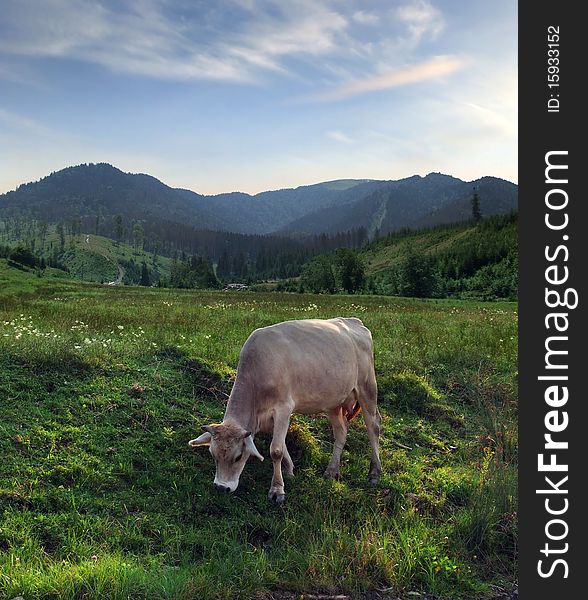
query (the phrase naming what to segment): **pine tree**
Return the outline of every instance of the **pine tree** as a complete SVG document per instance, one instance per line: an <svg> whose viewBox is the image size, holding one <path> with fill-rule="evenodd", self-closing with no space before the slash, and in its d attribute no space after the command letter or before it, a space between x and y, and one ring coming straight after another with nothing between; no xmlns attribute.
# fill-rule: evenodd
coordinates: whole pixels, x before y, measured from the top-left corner
<svg viewBox="0 0 588 600"><path fill-rule="evenodd" d="M140 285L143 286L148 287L151 285L149 271L147 266L145 262L142 263L141 276Z"/></svg>
<svg viewBox="0 0 588 600"><path fill-rule="evenodd" d="M56 230L59 237L60 243L60 250L61 254L63 254L65 249L65 235L64 230L63 223L59 222L56 227Z"/></svg>
<svg viewBox="0 0 588 600"><path fill-rule="evenodd" d="M436 279L431 260L422 253L417 251L411 246L409 246L404 260L399 269L398 291L400 295L412 297L430 297L434 295L436 284Z"/></svg>
<svg viewBox="0 0 588 600"><path fill-rule="evenodd" d="M124 231L123 226L123 222L122 215L118 214L115 218L115 228L117 241L121 242L123 235Z"/></svg>
<svg viewBox="0 0 588 600"><path fill-rule="evenodd" d="M482 218L480 206L480 202L478 194L476 189L474 188L473 196L471 201L472 211L472 218L475 223L479 222Z"/></svg>
<svg viewBox="0 0 588 600"><path fill-rule="evenodd" d="M224 249L219 259L217 266L217 276L222 279L226 279L230 278L230 260L226 249Z"/></svg>

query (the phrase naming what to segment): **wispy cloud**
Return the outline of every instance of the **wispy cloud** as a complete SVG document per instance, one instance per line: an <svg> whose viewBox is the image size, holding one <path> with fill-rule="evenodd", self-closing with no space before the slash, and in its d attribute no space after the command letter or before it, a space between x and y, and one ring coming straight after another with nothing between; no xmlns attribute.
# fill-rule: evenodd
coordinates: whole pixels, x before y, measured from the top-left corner
<svg viewBox="0 0 588 600"><path fill-rule="evenodd" d="M134 0L123 5L123 9L117 10L106 5L82 0L46 0L43 11L38 11L38 5L30 0L8 1L4 9L8 32L0 42L0 51L21 56L61 58L96 63L113 71L171 79L209 78L238 80L244 77L236 60L224 59L190 41L185 25L180 19L174 20L164 13L159 3L147 0Z"/></svg>
<svg viewBox="0 0 588 600"><path fill-rule="evenodd" d="M250 65L277 70L286 70L280 62L280 59L304 56L318 56L337 52L341 43L340 35L348 28L348 20L336 11L329 8L327 3L319 3L308 0L299 0L295 2L247 2L254 17L250 24L243 31L228 36L219 46L222 52L228 56L238 57Z"/></svg>
<svg viewBox="0 0 588 600"><path fill-rule="evenodd" d="M445 24L441 12L430 3L425 0L414 0L409 3L400 6L394 12L395 17L406 26L413 43L419 43L424 36L434 39L443 29Z"/></svg>
<svg viewBox="0 0 588 600"><path fill-rule="evenodd" d="M340 143L349 144L353 143L353 139L343 132L338 130L331 130L326 133L327 137L332 140Z"/></svg>
<svg viewBox="0 0 588 600"><path fill-rule="evenodd" d="M370 12L364 10L360 10L352 13L352 19L358 23L365 25L376 25L380 19L376 13Z"/></svg>
<svg viewBox="0 0 588 600"><path fill-rule="evenodd" d="M263 71L287 71L280 60L285 57L316 56L334 51L341 41L336 38L348 25L347 19L326 4L306 0L284 3L267 0L252 0L248 2L232 2L228 0L196 9L188 3L185 11L164 0L129 0L124 3L96 3L89 0L45 0L42 12L34 0L8 0L3 7L4 23L0 37L0 52L13 55L70 59L96 63L116 72L179 80L204 79L231 81L252 81ZM227 19L228 5L222 10L220 4L238 5L245 15L243 19Z"/></svg>
<svg viewBox="0 0 588 600"><path fill-rule="evenodd" d="M451 75L465 67L467 62L464 58L453 56L439 56L427 61L412 65L372 77L349 82L324 91L319 93L307 96L300 100L304 102L326 102L339 101L355 96L436 79Z"/></svg>
<svg viewBox="0 0 588 600"><path fill-rule="evenodd" d="M0 132L12 132L23 133L37 137L46 137L53 136L57 133L55 131L36 120L4 109L0 107Z"/></svg>
<svg viewBox="0 0 588 600"><path fill-rule="evenodd" d="M480 129L484 129L488 132L495 132L497 135L515 137L517 132L516 115L512 115L506 111L503 106L501 111L494 110L488 107L471 102L463 103L465 110L465 115L473 120Z"/></svg>
<svg viewBox="0 0 588 600"><path fill-rule="evenodd" d="M359 73L381 73L411 59L411 54L423 41L435 38L444 26L443 14L426 0L406 0L395 8L374 6L367 10L353 1L327 0L218 0L213 3L198 3L176 0L104 0L99 3L92 0L44 0L41 9L37 0L4 0L0 25L0 55L33 59L50 58L98 64L112 72L179 81L211 80L242 83L257 83L274 73L306 79L309 71L333 82L358 78ZM366 40L366 26L371 36Z"/></svg>
<svg viewBox="0 0 588 600"><path fill-rule="evenodd" d="M0 64L0 82L4 81L33 87L41 89L45 87L38 81L39 80L27 71L29 70L22 67L18 68L14 66L10 66L6 64Z"/></svg>

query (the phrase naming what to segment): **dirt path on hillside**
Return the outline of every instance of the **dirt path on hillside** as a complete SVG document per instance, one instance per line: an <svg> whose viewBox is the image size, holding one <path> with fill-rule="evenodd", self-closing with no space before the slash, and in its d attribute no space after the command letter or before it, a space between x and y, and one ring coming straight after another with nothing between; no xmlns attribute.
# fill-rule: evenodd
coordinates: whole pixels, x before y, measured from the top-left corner
<svg viewBox="0 0 588 600"><path fill-rule="evenodd" d="M122 285L122 282L124 277L125 271L123 267L120 264L116 263L116 265L118 269L118 274L117 278L113 281L108 283L106 284L112 286L117 285Z"/></svg>
<svg viewBox="0 0 588 600"><path fill-rule="evenodd" d="M118 285L122 285L123 280L125 273L125 269L117 262L105 254L97 250L96 252L104 258L110 262L116 267L118 272L117 277L115 280L106 283L106 285L113 286ZM87 234L85 240L86 244L90 245L90 236L91 235Z"/></svg>

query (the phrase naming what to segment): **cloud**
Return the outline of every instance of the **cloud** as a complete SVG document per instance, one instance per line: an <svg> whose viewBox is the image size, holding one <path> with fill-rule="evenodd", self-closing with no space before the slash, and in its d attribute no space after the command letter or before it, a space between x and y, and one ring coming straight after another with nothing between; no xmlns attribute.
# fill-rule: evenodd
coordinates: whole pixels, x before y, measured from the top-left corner
<svg viewBox="0 0 588 600"><path fill-rule="evenodd" d="M406 0L396 8L382 7L366 10L352 3L339 0L218 0L213 3L181 0L104 0L98 3L91 0L46 0L40 5L38 0L4 0L2 21L0 25L0 57L25 58L32 64L38 57L98 64L113 73L179 81L209 80L238 83L261 83L273 74L308 80L319 75L325 83L356 79L359 73L381 73L399 64L412 61L421 41L432 39L443 29L442 13L425 0ZM370 37L366 39L365 26L370 26Z"/></svg>
<svg viewBox="0 0 588 600"><path fill-rule="evenodd" d="M308 102L330 102L343 100L355 96L436 79L448 76L464 68L467 62L464 58L453 56L438 56L430 60L402 68L369 78L352 81L338 86L326 91L305 97L301 101Z"/></svg>
<svg viewBox="0 0 588 600"><path fill-rule="evenodd" d="M182 21L164 13L158 2L147 0L134 0L123 5L120 10L85 0L46 0L43 12L32 0L9 1L9 10L5 9L8 32L0 42L0 51L21 56L62 58L99 64L113 71L170 79L183 79L200 78L238 80L244 78L237 61L224 59L190 39L189 33Z"/></svg>
<svg viewBox="0 0 588 600"><path fill-rule="evenodd" d="M284 57L315 56L336 51L340 46L339 35L347 28L348 20L325 4L306 0L284 3L271 0L230 1L200 5L159 0L129 0L124 3L96 3L89 0L44 0L42 11L34 0L7 0L3 8L4 23L0 31L0 53L32 57L48 57L83 61L101 65L112 71L164 79L187 80L207 79L237 82L255 81L261 71L287 71L281 62ZM238 19L234 13L238 8L241 12Z"/></svg>
<svg viewBox="0 0 588 600"><path fill-rule="evenodd" d="M442 15L438 9L425 0L415 0L407 4L398 7L394 12L395 17L407 27L411 39L414 44L420 42L422 38L426 36L431 39L435 39L444 27L444 20Z"/></svg>
<svg viewBox="0 0 588 600"><path fill-rule="evenodd" d="M349 136L342 132L338 130L331 130L326 132L326 136L330 139L340 143L349 144L353 143L353 140Z"/></svg>
<svg viewBox="0 0 588 600"><path fill-rule="evenodd" d="M6 81L23 85L32 86L38 88L43 88L43 86L29 73L27 69L10 66L6 64L0 64L0 81Z"/></svg>
<svg viewBox="0 0 588 600"><path fill-rule="evenodd" d="M480 129L484 129L486 133L493 132L498 135L503 136L516 137L517 133L516 112L513 116L503 108L500 112L485 106L471 102L467 102L462 105L466 108L466 113L476 124Z"/></svg>
<svg viewBox="0 0 588 600"><path fill-rule="evenodd" d="M4 109L0 107L0 131L8 131L12 132L23 133L34 136L37 138L54 136L56 132L38 121L15 113Z"/></svg>
<svg viewBox="0 0 588 600"><path fill-rule="evenodd" d="M285 71L279 60L286 57L317 56L337 52L340 47L340 35L348 28L348 20L336 11L329 9L325 3L319 3L308 0L298 0L298 2L280 2L272 6L274 2L249 2L248 5L256 5L252 22L244 31L228 37L221 46L227 56L237 56L253 66Z"/></svg>
<svg viewBox="0 0 588 600"><path fill-rule="evenodd" d="M363 10L359 10L352 14L352 19L357 22L363 25L376 25L379 19L377 14L369 12Z"/></svg>

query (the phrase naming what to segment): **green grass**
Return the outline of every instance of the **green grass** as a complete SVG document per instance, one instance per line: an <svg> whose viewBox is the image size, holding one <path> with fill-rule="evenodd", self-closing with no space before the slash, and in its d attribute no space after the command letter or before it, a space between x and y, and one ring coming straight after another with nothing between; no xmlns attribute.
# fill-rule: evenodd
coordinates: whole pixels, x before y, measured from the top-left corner
<svg viewBox="0 0 588 600"><path fill-rule="evenodd" d="M165 256L157 256L156 262L153 261L153 254L106 237L92 234L81 233L73 236L67 234L65 238L64 251L60 258L61 263L68 269L70 276L84 281L102 283L113 281L118 277L118 264L132 260L140 267L142 262L147 263L153 279L157 280L161 277L169 277L172 263L172 259ZM50 257L54 247L60 247L60 241L55 226L49 226L43 244L37 234L34 238L36 250L46 258ZM14 238L1 240L4 244L13 245L25 243L28 238L25 236L21 239Z"/></svg>
<svg viewBox="0 0 588 600"><path fill-rule="evenodd" d="M507 586L516 579L516 312L514 304L407 300L398 298L207 292L100 286L39 278L0 263L0 574L0 597L51 598L250 598L260 591L337 592L360 598L383 588L398 596L410 590L426 591L443 598L491 598L490 584ZM376 489L365 484L371 452L361 417L353 422L342 462L342 481L330 482L321 477L333 447L327 418L294 417L288 440L297 475L286 483L286 504L274 507L266 500L272 472L269 461L247 463L237 492L221 496L212 489L214 465L208 452L186 446L205 423L221 420L241 345L254 328L293 318L328 317L358 315L373 332L383 423L382 446L383 476ZM269 437L259 436L258 449L268 457Z"/></svg>
<svg viewBox="0 0 588 600"><path fill-rule="evenodd" d="M146 262L150 270L155 272L158 278L162 276L169 277L172 261L169 257L157 256L157 264L153 264L153 255L140 249L135 249L130 245L118 242L102 236L81 234L74 245L73 259L68 266L75 276L88 281L111 281L116 278L118 270L116 265L122 261L128 261L132 260L140 266L142 262Z"/></svg>
<svg viewBox="0 0 588 600"><path fill-rule="evenodd" d="M476 231L475 225L467 224L457 224L403 233L399 233L389 239L379 240L371 244L363 252L367 273L371 275L385 271L392 267L397 266L405 259L408 245L412 246L414 251L430 255L445 251Z"/></svg>

